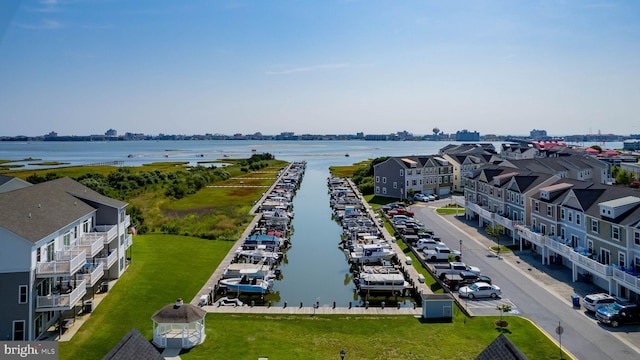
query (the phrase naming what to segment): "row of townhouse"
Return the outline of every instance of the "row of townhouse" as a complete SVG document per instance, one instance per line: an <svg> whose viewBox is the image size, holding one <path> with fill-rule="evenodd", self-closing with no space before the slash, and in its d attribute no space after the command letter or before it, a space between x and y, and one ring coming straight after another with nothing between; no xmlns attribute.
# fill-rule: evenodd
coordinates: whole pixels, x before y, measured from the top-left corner
<svg viewBox="0 0 640 360"><path fill-rule="evenodd" d="M391 157L380 163L374 165L374 194L378 196L406 199L414 193L445 195L451 193L453 178L453 166L446 160L439 156L431 155L429 156L419 156Z"/></svg>
<svg viewBox="0 0 640 360"><path fill-rule="evenodd" d="M34 340L44 338L48 329L68 317L72 318L85 308L85 303L91 300L96 292L105 290L103 283L120 277L127 267L127 251L132 244L132 236L128 233L130 218L126 213L127 203L106 197L69 178L62 178L34 185L24 182L12 182L19 185L0 189L0 292L2 296L0 304L4 310L0 315L0 336L8 340Z"/></svg>
<svg viewBox="0 0 640 360"><path fill-rule="evenodd" d="M381 163L374 165L374 194L378 196L406 199L411 192L416 193L446 195L455 192L461 192L463 187L462 179L466 173L470 173L487 164L496 154L494 146L488 143L468 143L463 144L450 144L442 148L437 155L429 155L392 157Z"/></svg>
<svg viewBox="0 0 640 360"><path fill-rule="evenodd" d="M605 164L599 164L597 160L577 155L563 158L511 161L488 165L465 178L465 197L456 197L456 202L466 208L465 215L468 219L477 219L479 228L488 225L500 225L515 244L520 244L520 249L528 248L540 255L543 263L561 264L571 269L574 281L584 278L589 279L612 294L635 301L640 299L640 191L633 189L605 185L610 180Z"/></svg>

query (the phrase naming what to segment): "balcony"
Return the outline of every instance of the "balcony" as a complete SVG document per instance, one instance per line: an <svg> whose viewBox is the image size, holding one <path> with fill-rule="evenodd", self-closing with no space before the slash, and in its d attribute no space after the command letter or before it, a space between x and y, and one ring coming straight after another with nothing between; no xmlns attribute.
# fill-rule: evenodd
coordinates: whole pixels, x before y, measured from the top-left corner
<svg viewBox="0 0 640 360"><path fill-rule="evenodd" d="M131 223L130 220L130 215L126 215L124 219L123 225L125 228L125 229L129 227Z"/></svg>
<svg viewBox="0 0 640 360"><path fill-rule="evenodd" d="M494 214L487 209L479 205L468 202L467 205L467 209L476 213L481 217L490 221L493 221L493 216Z"/></svg>
<svg viewBox="0 0 640 360"><path fill-rule="evenodd" d="M64 276L71 276L77 272L86 262L86 252L83 250L76 250L71 250L59 251L55 253L53 261L43 262L38 262L36 265L36 274L41 277Z"/></svg>
<svg viewBox="0 0 640 360"><path fill-rule="evenodd" d="M113 250L107 257L99 257L95 259L99 262L99 263L103 265L104 269L107 270L117 261L117 251Z"/></svg>
<svg viewBox="0 0 640 360"><path fill-rule="evenodd" d="M76 246L80 249L85 251L88 258L91 258L98 254L104 247L104 242L106 237L106 233L86 233L76 242Z"/></svg>
<svg viewBox="0 0 640 360"><path fill-rule="evenodd" d="M95 233L102 233L106 235L104 239L104 243L107 244L117 237L117 226L115 225L97 225L99 226L95 226Z"/></svg>
<svg viewBox="0 0 640 360"><path fill-rule="evenodd" d="M75 285L77 286L70 293L64 294L57 294L53 293L45 296L37 296L36 301L36 311L61 311L70 310L81 301L86 292L86 283L83 281Z"/></svg>
<svg viewBox="0 0 640 360"><path fill-rule="evenodd" d="M127 234L125 238L125 250L132 246L132 234Z"/></svg>
<svg viewBox="0 0 640 360"><path fill-rule="evenodd" d="M571 255L570 258L572 262L580 267L589 271L590 273L598 275L603 278L612 277L613 270L611 266L599 263L599 262L590 258L583 253L577 252L574 251Z"/></svg>
<svg viewBox="0 0 640 360"><path fill-rule="evenodd" d="M525 239L532 243L537 245L538 246L543 246L545 243L545 237L541 234L534 231L522 225L517 225L514 227L518 230L518 234L519 234L521 238Z"/></svg>
<svg viewBox="0 0 640 360"><path fill-rule="evenodd" d="M466 207L466 201L464 197L460 196L452 196L453 199L457 205L462 207Z"/></svg>
<svg viewBox="0 0 640 360"><path fill-rule="evenodd" d="M507 229L513 230L515 227L515 222L512 220L506 217L502 216L498 214L495 214L494 217L495 222Z"/></svg>
<svg viewBox="0 0 640 360"><path fill-rule="evenodd" d="M613 277L617 283L623 285L632 291L638 293L640 292L640 274L633 272L626 272L621 269L617 267L613 269Z"/></svg>
<svg viewBox="0 0 640 360"><path fill-rule="evenodd" d="M91 287L95 285L104 275L104 265L101 261L98 265L86 264L81 270L79 274L77 274L76 279L86 282L86 287Z"/></svg>

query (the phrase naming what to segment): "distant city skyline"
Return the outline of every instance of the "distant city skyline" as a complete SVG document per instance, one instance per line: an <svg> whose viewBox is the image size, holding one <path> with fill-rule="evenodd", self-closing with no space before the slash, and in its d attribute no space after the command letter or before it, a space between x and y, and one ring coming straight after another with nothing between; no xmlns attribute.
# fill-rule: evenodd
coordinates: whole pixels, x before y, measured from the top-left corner
<svg viewBox="0 0 640 360"><path fill-rule="evenodd" d="M0 10L0 136L41 136L53 131L63 135L87 135L113 128L119 133L172 134L279 134L286 131L298 134L388 134L403 130L418 135L430 135L434 126L449 134L464 130L486 134L527 136L532 129L545 129L550 136L600 133L626 135L640 133L640 2L571 0L561 2L437 1L328 0L319 2L238 0L219 1L117 0L2 0Z"/></svg>

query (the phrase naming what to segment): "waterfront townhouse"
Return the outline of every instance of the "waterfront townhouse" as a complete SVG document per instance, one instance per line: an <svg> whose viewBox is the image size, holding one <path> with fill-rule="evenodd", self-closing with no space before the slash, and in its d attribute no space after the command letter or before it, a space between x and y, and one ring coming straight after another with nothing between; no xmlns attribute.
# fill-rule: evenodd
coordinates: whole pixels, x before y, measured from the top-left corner
<svg viewBox="0 0 640 360"><path fill-rule="evenodd" d="M391 157L381 163L374 165L374 194L378 196L406 199L413 193L435 194L442 195L448 194L451 190L453 171L452 167L448 161L438 156L408 156L404 157Z"/></svg>
<svg viewBox="0 0 640 360"><path fill-rule="evenodd" d="M0 333L8 340L35 340L43 337L48 329L55 324L62 325L65 318L72 318L81 311L92 311L86 305L97 291L107 291L106 281L118 278L127 268L127 251L133 242L128 230L130 219L125 212L127 204L104 196L69 178L61 178L0 193L0 292L4 295L0 301L4 310L0 315Z"/></svg>
<svg viewBox="0 0 640 360"><path fill-rule="evenodd" d="M496 154L495 149L492 144L471 144L453 145L451 144L440 149L439 155L446 160L452 165L453 169L452 191L458 193L463 193L465 182L463 178L469 175L474 171L489 163Z"/></svg>
<svg viewBox="0 0 640 360"><path fill-rule="evenodd" d="M640 300L640 279L638 275L638 263L640 259L640 192L631 189L612 187L604 192L597 200L597 206L593 206L585 211L587 224L586 239L587 247L596 261L606 267L604 271L596 273L603 281L596 282L598 285L623 298L629 298L635 301ZM583 270L593 273L592 269L587 268Z"/></svg>

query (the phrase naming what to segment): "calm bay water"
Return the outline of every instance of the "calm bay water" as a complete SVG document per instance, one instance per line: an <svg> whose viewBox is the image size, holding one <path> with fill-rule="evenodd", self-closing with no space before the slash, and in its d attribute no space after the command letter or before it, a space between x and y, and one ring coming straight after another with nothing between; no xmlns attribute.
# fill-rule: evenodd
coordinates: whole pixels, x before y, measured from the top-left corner
<svg viewBox="0 0 640 360"><path fill-rule="evenodd" d="M124 166L135 166L158 161L186 161L194 165L199 161L222 159L226 157L250 157L253 153L269 152L277 158L288 161L307 161L307 169L300 188L294 200L295 217L293 223L294 233L291 239L292 247L286 254L286 259L281 266L284 279L276 282L274 289L275 293L267 298L275 305L286 303L291 306L297 306L301 302L307 306L318 301L321 305L330 305L335 301L338 306L346 306L351 301L355 307L363 302L354 293L348 264L338 246L342 229L339 224L332 220L326 179L329 175L329 165L349 165L362 160L384 156L400 156L424 154L436 154L447 142L312 141L124 141L120 142L34 142L28 143L0 142L0 160L19 160L27 158L40 159L18 163L28 168L39 168L28 164L43 161L57 161L67 163L63 166L122 161ZM623 143L607 143L607 148L621 148ZM493 143L498 151L501 143ZM405 302L402 306L412 306L411 302Z"/></svg>

